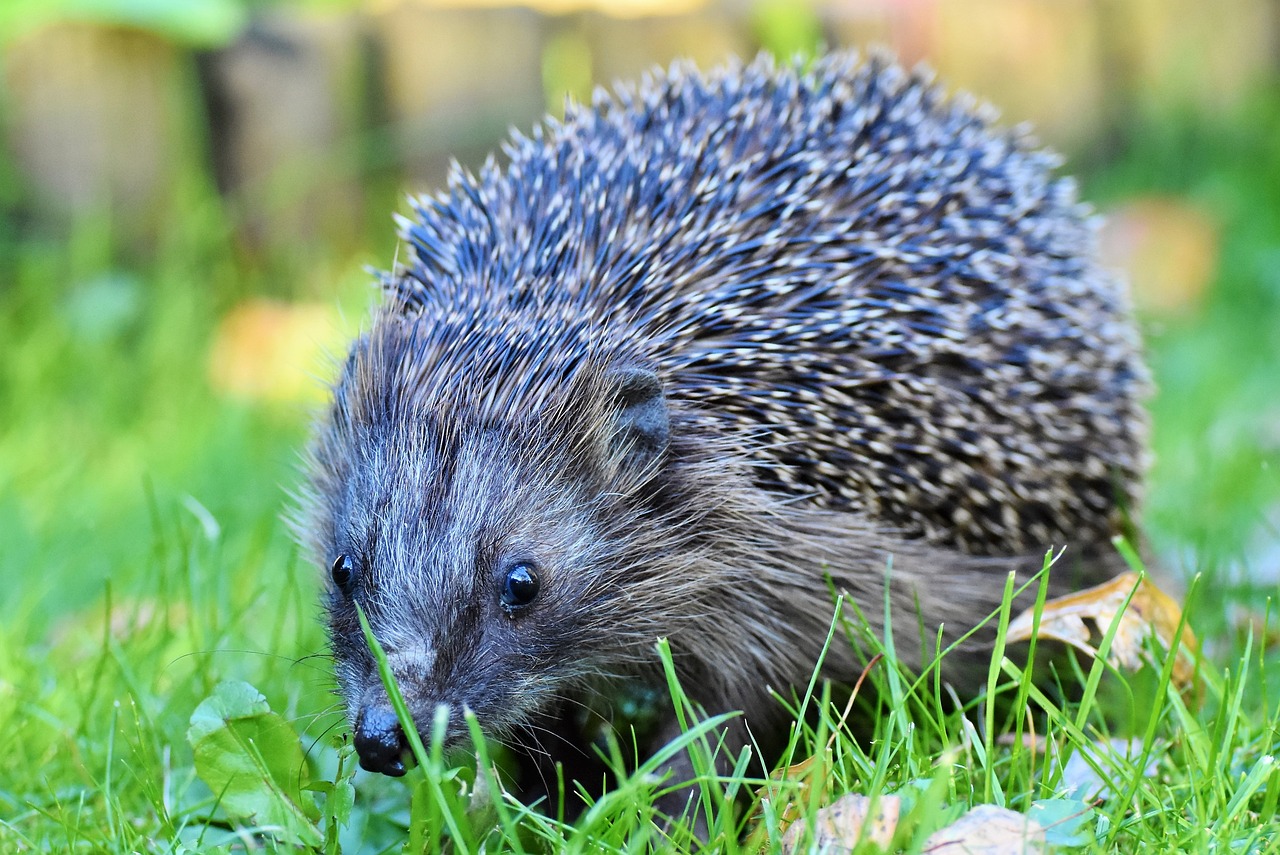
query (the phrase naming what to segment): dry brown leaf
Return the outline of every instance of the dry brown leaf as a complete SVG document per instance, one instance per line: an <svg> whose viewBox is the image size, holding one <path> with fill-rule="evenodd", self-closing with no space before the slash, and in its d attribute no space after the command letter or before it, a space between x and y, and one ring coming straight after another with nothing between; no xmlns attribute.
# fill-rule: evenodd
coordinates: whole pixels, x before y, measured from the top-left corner
<svg viewBox="0 0 1280 855"><path fill-rule="evenodd" d="M1251 636L1262 651L1270 652L1280 648L1280 627L1272 616L1266 613L1241 604L1228 605L1227 617L1228 624L1233 628L1237 636L1242 642Z"/></svg>
<svg viewBox="0 0 1280 855"><path fill-rule="evenodd" d="M874 800L864 795L849 793L818 811L815 817L815 827L812 840L805 840L806 824L799 822L792 823L780 841L780 852L787 853L816 851L823 852L848 852L861 841L870 841L883 848L890 846L898 823L901 806L900 798L893 796L882 796Z"/></svg>
<svg viewBox="0 0 1280 855"><path fill-rule="evenodd" d="M1093 656L1098 652L1092 641L1094 635L1088 621L1104 632L1124 609L1109 652L1109 660L1114 666L1132 671L1139 669L1144 662L1146 638L1153 635L1166 650L1178 649L1172 679L1179 688L1185 690L1194 685L1194 666L1190 656L1196 649L1196 640L1189 627L1183 627L1180 646L1174 644L1182 614L1179 604L1150 581L1133 572L1126 572L1101 585L1048 601L1042 611L1037 638L1054 640L1069 644ZM1009 623L1008 638L1009 642L1026 641L1031 638L1035 611L1029 608ZM1134 592L1127 609L1123 608L1130 591Z"/></svg>
<svg viewBox="0 0 1280 855"><path fill-rule="evenodd" d="M1045 831L1039 824L1025 815L993 805L980 805L970 810L954 823L934 833L926 840L922 851L931 855L979 855L1029 855L1045 852Z"/></svg>
<svg viewBox="0 0 1280 855"><path fill-rule="evenodd" d="M811 803L811 792L816 782L819 790L816 797L821 803L826 801L831 780L825 771L830 768L830 757L824 752L773 772L770 777L774 781L782 783L789 782L792 786L787 794L789 798L779 813L779 830L785 833L791 824L803 815L805 805ZM772 786L767 784L756 791L756 801L761 803L767 799ZM763 823L757 823L756 832L763 843L766 830ZM819 760L825 761L819 766Z"/></svg>
<svg viewBox="0 0 1280 855"><path fill-rule="evenodd" d="M254 298L236 306L222 320L216 332L209 359L209 374L212 385L220 392L234 397L284 402L318 400L328 392L316 376L326 372L323 356L326 350L335 353L342 339L341 324L335 309L321 304L291 304Z"/></svg>
<svg viewBox="0 0 1280 855"><path fill-rule="evenodd" d="M802 815L804 805L812 804L814 799L825 804L829 796L831 779L827 772L831 765L831 753L837 734L833 732L822 751L804 760L776 771L771 776L772 781L791 784L789 798L778 814L780 832L785 833L790 825ZM855 701L868 674L883 658L883 654L876 654L867 664L855 684L836 729L843 726L851 712ZM749 835L748 850L762 849L768 844L768 831L758 812L753 819L754 827ZM771 792L784 792L784 788L770 784L756 789L756 803L762 805L770 796ZM818 788L816 796L811 794L816 780Z"/></svg>
<svg viewBox="0 0 1280 855"><path fill-rule="evenodd" d="M189 620L188 609L180 601L164 602L151 599L126 599L114 601L109 614L104 616L101 608L96 606L81 612L73 612L55 624L50 637L55 646L76 642L83 644L85 652L100 652L104 630L116 641L124 642L140 634L166 624L181 625Z"/></svg>
<svg viewBox="0 0 1280 855"><path fill-rule="evenodd" d="M1050 746L1046 738L1030 732L1025 732L1019 736L1013 733L1004 733L999 735L996 740L997 744L1003 746L1011 746L1018 745L1028 750L1034 755L1043 754Z"/></svg>
<svg viewBox="0 0 1280 855"><path fill-rule="evenodd" d="M1203 210L1184 200L1173 197L1149 197L1134 201L1109 213L1103 230L1100 250L1107 266L1123 268L1128 275L1135 300L1143 309L1160 314L1186 314L1196 312L1216 272L1221 239L1219 226Z"/></svg>

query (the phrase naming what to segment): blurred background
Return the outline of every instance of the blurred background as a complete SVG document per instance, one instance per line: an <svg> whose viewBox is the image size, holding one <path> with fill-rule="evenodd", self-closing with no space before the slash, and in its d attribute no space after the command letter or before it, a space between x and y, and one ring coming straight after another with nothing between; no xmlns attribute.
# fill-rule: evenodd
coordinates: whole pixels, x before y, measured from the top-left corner
<svg viewBox="0 0 1280 855"><path fill-rule="evenodd" d="M1145 520L1159 563L1181 579L1202 571L1214 580L1192 620L1212 633L1247 625L1280 581L1280 5L1272 0L761 0L543 0L528 3L407 0L3 0L0 4L0 573L0 606L9 650L55 648L80 632L130 634L156 614L180 624L185 609L205 615L189 649L212 650L230 644L297 657L321 645L311 569L300 565L281 519L311 409L323 394L330 363L375 297L367 267L387 268L397 253L391 212L405 210L404 195L442 186L452 158L475 168L513 126L523 129L593 89L685 56L705 67L765 49L783 56L831 47L886 45L908 63L927 62L947 84L996 103L1008 124L1031 121L1108 220L1101 242L1109 263L1126 270L1135 290L1160 388L1153 403L1156 453ZM278 638L282 626L299 626L297 640Z"/></svg>

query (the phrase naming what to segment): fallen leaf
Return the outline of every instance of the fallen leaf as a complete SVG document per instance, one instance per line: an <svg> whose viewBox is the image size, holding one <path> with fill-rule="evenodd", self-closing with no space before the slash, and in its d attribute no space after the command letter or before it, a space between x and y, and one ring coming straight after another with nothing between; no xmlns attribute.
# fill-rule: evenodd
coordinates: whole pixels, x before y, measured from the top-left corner
<svg viewBox="0 0 1280 855"><path fill-rule="evenodd" d="M1037 822L1022 814L993 805L979 805L969 811L952 824L935 832L926 840L922 851L931 855L979 855L1029 855L1045 852L1045 831Z"/></svg>
<svg viewBox="0 0 1280 855"><path fill-rule="evenodd" d="M834 730L822 751L806 759L773 772L770 777L771 783L756 789L756 804L761 805L775 793L786 793L788 799L778 814L779 831L785 833L790 825L803 815L803 806L827 800L832 780L827 772L831 765L831 753L837 734ZM854 703L868 674L883 659L883 654L877 654L867 663L855 684L841 716L836 729L842 727L852 711ZM767 844L768 832L758 810L753 820L754 826L749 836L751 843L748 848L762 848ZM818 785L817 795L812 794L815 779ZM778 783L791 785L779 788Z"/></svg>
<svg viewBox="0 0 1280 855"><path fill-rule="evenodd" d="M816 812L812 839L806 838L807 824L800 822L792 823L780 841L780 851L784 853L809 852L847 852L861 842L870 841L883 848L890 846L898 823L901 807L900 799L896 796L882 796L874 800L866 796L849 793Z"/></svg>
<svg viewBox="0 0 1280 855"><path fill-rule="evenodd" d="M1180 642L1175 644L1182 613L1179 604L1146 578L1129 571L1103 584L1047 602L1042 610L1037 637L1063 642L1094 656L1098 653L1090 623L1104 633L1119 616L1119 622L1107 659L1118 668L1135 671L1142 666L1146 653L1145 640L1153 635L1165 650L1177 650L1172 679L1179 688L1185 690L1195 685L1194 663L1190 657L1198 645L1189 627L1183 626ZM1034 609L1028 609L1010 622L1008 632L1009 642L1025 641L1031 638L1035 618ZM1132 590L1133 594L1126 609L1125 602Z"/></svg>
<svg viewBox="0 0 1280 855"><path fill-rule="evenodd" d="M1220 244L1219 227L1204 211L1180 199L1169 197L1150 197L1132 202L1109 213L1102 231L1100 251L1105 265L1123 269L1128 275L1135 301L1144 310L1167 315L1194 313L1201 304L1216 271Z"/></svg>
<svg viewBox="0 0 1280 855"><path fill-rule="evenodd" d="M1045 737L1028 732L1019 735L1008 733L1004 733L997 736L996 743L1002 746L1011 746L1018 745L1035 755L1044 753L1049 746Z"/></svg>
<svg viewBox="0 0 1280 855"><path fill-rule="evenodd" d="M1272 614L1238 603L1234 603L1227 606L1227 623L1234 631L1237 638L1242 642L1252 637L1261 650L1268 652L1280 649L1280 626Z"/></svg>
<svg viewBox="0 0 1280 855"><path fill-rule="evenodd" d="M770 777L772 782L790 785L786 789L770 784L760 787L756 793L757 803L762 805L770 796L771 792L785 793L787 800L779 812L778 819L779 830L785 833L794 822L803 816L803 806L811 803L815 798L820 802L827 800L831 779L826 773L830 766L830 756L824 752L773 772ZM753 837L757 837L762 845L767 839L767 829L757 816ZM818 789L817 796L810 795L816 781ZM825 761L819 767L819 760Z"/></svg>
<svg viewBox="0 0 1280 855"><path fill-rule="evenodd" d="M1063 797L1087 801L1104 800L1114 797L1109 781L1103 776L1108 773L1123 782L1128 776L1128 767L1143 754L1144 741L1136 738L1130 739L1111 738L1093 742L1087 745L1078 745L1076 750L1069 758L1064 769L1060 792ZM1159 757L1164 751L1164 744L1156 744L1142 773L1145 778L1153 778L1157 775Z"/></svg>
<svg viewBox="0 0 1280 855"><path fill-rule="evenodd" d="M336 309L322 304L293 304L254 298L236 306L221 321L216 331L209 358L210 383L220 392L234 397L281 402L321 400L328 392L317 376L325 372L324 357L326 351L333 353L341 343L341 325Z"/></svg>
<svg viewBox="0 0 1280 855"><path fill-rule="evenodd" d="M1098 822L1098 813L1094 805L1077 800L1060 797L1033 801L1027 815L1044 829L1046 845L1053 851L1069 848L1089 847L1094 841L1094 830Z"/></svg>
<svg viewBox="0 0 1280 855"><path fill-rule="evenodd" d="M73 644L83 649L84 655L100 654L104 630L116 641L123 642L158 627L167 632L165 626L181 626L189 620L188 608L181 602L158 601L153 599L115 599L109 614L104 615L101 607L96 606L82 611L73 612L55 624L50 637L55 645Z"/></svg>

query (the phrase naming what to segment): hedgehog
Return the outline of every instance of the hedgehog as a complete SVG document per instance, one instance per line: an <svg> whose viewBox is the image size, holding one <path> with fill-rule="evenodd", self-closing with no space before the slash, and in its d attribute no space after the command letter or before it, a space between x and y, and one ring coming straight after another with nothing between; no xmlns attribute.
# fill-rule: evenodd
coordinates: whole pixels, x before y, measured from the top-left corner
<svg viewBox="0 0 1280 855"><path fill-rule="evenodd" d="M704 74L683 63L607 93L509 141L473 175L455 165L443 193L415 199L398 223L407 258L380 278L384 298L350 351L310 447L302 540L328 576L325 600L335 672L362 767L395 776L405 773L407 744L356 617L362 608L418 727L428 734L438 709L447 711L446 747L466 744L468 710L488 737L520 744L574 707L663 682L656 640L665 638L686 692L708 714L730 713L726 747L769 746L789 719L772 693L806 684L820 660L822 677L849 683L866 663L868 636L852 633L824 649L837 601L858 609L868 634L891 633L899 656L925 666L942 646L967 638L940 666L958 682L991 645L990 621L1012 572L1020 583L1041 571L1046 550L1067 548L1049 586L1061 593L1109 576L1118 564L1110 539L1137 514L1145 461L1147 373L1124 287L1097 262L1094 217L1026 129L1000 129L992 110L884 57L835 53L801 66L762 58ZM680 733L674 712L651 729L650 751ZM693 777L687 757L666 765L675 782Z"/></svg>

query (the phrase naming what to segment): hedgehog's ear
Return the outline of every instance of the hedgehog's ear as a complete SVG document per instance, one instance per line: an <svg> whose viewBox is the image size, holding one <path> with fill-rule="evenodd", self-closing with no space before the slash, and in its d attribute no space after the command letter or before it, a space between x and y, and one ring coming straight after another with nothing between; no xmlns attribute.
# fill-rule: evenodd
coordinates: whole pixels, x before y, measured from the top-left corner
<svg viewBox="0 0 1280 855"><path fill-rule="evenodd" d="M609 453L615 463L629 467L641 468L649 464L666 449L670 438L670 421L661 382L655 372L629 367L612 371L609 375L616 398L617 414L609 444Z"/></svg>

